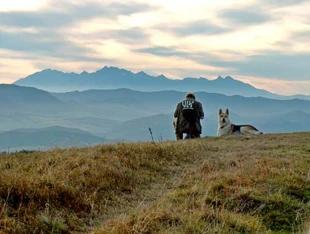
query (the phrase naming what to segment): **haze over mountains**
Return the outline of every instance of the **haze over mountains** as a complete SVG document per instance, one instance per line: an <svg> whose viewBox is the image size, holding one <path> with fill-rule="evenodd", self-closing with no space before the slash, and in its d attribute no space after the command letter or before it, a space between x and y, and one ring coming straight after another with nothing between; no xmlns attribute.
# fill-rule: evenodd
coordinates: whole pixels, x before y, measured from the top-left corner
<svg viewBox="0 0 310 234"><path fill-rule="evenodd" d="M124 88L110 90L97 88L92 90L65 92L48 92L37 88L14 85L0 85L0 106L3 111L0 114L0 150L15 149L30 149L79 146L101 143L124 141L151 141L149 129L150 127L155 141L164 140L174 140L173 113L177 103L183 99L187 91L186 85L182 86L182 81L176 81L176 84L180 84L186 91L175 91L171 85L160 91L140 91ZM206 116L202 122L203 130L202 136L215 136L217 129L217 115L219 108L229 108L233 123L240 124L251 123L265 133L304 131L310 131L310 101L301 99L280 100L261 97L247 97L239 95L231 96L225 93L196 92L197 99L202 102ZM210 81L203 79L197 80L204 83L204 88L209 89L213 85L221 83L222 87L231 88L232 92L237 92L233 84L242 85L244 93L253 93L256 89L252 86L243 83L230 78L219 78L218 81ZM45 88L53 90L60 84L56 82L52 89L47 83ZM149 80L166 80L166 78L155 78L150 76ZM184 83L191 81L195 83L195 79L187 79ZM111 68L116 72L122 71L121 69ZM257 93L267 93L269 92L258 90ZM62 78L52 76L58 81ZM43 82L45 78L37 78ZM110 67L103 69L110 71ZM52 77L46 79L51 82ZM26 82L27 78L20 81Z"/></svg>
<svg viewBox="0 0 310 234"><path fill-rule="evenodd" d="M65 73L60 71L48 69L35 73L17 81L14 84L25 86L34 87L52 92L57 92L82 91L92 89L111 89L126 88L141 91L153 91L172 90L186 92L191 91L195 92L202 91L212 93L221 93L229 96L232 95L239 95L249 97L262 97L282 99L301 98L310 100L310 96L303 95L289 96L283 96L271 93L262 89L258 89L246 83L236 80L229 76L223 78L220 76L214 80L209 80L205 78L186 78L179 80L175 80L169 79L163 75L154 77L149 75L142 71L137 73L115 67L108 67L106 66L101 69L92 73L83 72L79 74L71 72L72 73Z"/></svg>

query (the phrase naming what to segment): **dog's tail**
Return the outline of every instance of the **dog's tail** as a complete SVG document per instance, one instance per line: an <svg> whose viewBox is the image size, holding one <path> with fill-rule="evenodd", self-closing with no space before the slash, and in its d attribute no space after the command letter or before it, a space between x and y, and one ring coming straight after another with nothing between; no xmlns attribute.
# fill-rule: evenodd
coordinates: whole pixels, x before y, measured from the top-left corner
<svg viewBox="0 0 310 234"><path fill-rule="evenodd" d="M254 134L259 135L263 134L263 132L259 130L258 129L251 125L247 125L246 127L248 128L250 133Z"/></svg>
<svg viewBox="0 0 310 234"><path fill-rule="evenodd" d="M263 134L263 132L256 129L256 128L254 129L248 130L247 132L251 134L258 135L259 135Z"/></svg>

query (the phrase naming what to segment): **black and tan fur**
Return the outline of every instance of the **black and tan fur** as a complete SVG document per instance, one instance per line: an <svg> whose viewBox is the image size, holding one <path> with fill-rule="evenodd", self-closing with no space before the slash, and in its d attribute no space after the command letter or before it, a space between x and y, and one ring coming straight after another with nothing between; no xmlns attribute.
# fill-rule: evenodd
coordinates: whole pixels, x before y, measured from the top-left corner
<svg viewBox="0 0 310 234"><path fill-rule="evenodd" d="M244 125L238 125L232 124L229 115L229 111L227 108L225 112L223 112L221 108L219 111L218 120L218 129L217 136L231 135L235 134L236 135L240 135L261 134L263 133L253 126L248 124Z"/></svg>

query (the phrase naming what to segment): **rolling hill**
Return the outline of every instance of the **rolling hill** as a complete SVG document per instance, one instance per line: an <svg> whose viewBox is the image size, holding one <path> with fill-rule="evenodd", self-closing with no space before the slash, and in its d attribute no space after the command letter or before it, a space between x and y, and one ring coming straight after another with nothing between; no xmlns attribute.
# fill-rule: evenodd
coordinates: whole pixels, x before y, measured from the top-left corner
<svg viewBox="0 0 310 234"><path fill-rule="evenodd" d="M0 150L4 151L8 150L13 151L23 149L46 149L58 147L78 147L97 144L104 143L105 139L95 136L90 133L77 129L67 128L59 126L52 126L52 127L32 129L18 129L4 132L0 133Z"/></svg>
<svg viewBox="0 0 310 234"><path fill-rule="evenodd" d="M116 110L118 106L122 106L132 110L126 114L137 111L144 111L144 113L150 113L159 114L173 111L178 102L184 99L185 92L169 91L163 91L145 92L126 89L117 89L115 90L94 90L80 91L61 93L53 93L54 96L63 101L84 104L99 105L103 106L108 105L112 107L114 105ZM212 112L216 111L217 114L219 108L224 108L228 107L239 113L241 115L261 115L275 113L281 113L300 110L310 110L310 101L299 99L282 100L258 97L245 97L238 95L229 96L221 94L202 92L196 92L197 101L198 100L202 102L206 110Z"/></svg>
<svg viewBox="0 0 310 234"><path fill-rule="evenodd" d="M21 87L23 86L4 84L0 84L0 107L3 108L22 108L29 105L47 105L52 106L60 104L60 102L56 97L49 93L45 91L36 88L28 87L30 88Z"/></svg>
<svg viewBox="0 0 310 234"><path fill-rule="evenodd" d="M145 117L132 120L116 125L107 132L108 137L118 139L122 138L125 141L131 142L152 140L149 130L150 127L155 141L168 140L175 140L174 129L172 124L173 118L173 113L170 114L164 114ZM234 124L252 124L265 133L276 133L299 132L310 131L310 113L299 111L293 111L282 114L273 114L262 116L253 117L245 116L241 116L234 112L229 113ZM205 119L201 121L202 127L202 136L216 136L217 132L218 121L217 113L208 114L208 112Z"/></svg>
<svg viewBox="0 0 310 234"><path fill-rule="evenodd" d="M155 140L164 139L174 139L174 130L172 125L173 113L177 103L184 99L185 92L171 91L157 91L151 92L128 90L130 89L76 91L63 93L51 93L33 88L14 85L1 85L0 90L0 95L5 98L0 99L0 105L5 111L0 112L0 132L13 130L21 128L44 128L58 125L68 128L77 128L101 138L114 139L121 139L125 141L150 141L149 127L152 129ZM203 136L215 136L217 129L217 115L219 108L229 108L232 114L232 121L236 124L252 124L264 132L286 132L309 131L309 120L310 101L299 99L282 100L258 97L244 97L236 95L230 96L214 93L196 92L197 100L202 102L206 117L202 122L203 130ZM11 100L12 105L6 100Z"/></svg>

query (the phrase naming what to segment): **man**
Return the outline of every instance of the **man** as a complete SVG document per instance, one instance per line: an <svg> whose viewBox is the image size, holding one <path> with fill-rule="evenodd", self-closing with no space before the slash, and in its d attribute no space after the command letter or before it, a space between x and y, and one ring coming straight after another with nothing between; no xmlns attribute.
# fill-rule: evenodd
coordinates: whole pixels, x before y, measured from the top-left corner
<svg viewBox="0 0 310 234"><path fill-rule="evenodd" d="M199 138L201 133L202 128L199 120L204 118L204 114L203 110L202 105L201 103L195 100L196 99L194 93L187 93L185 97L185 100L179 103L178 104L175 110L174 115L174 119L175 117L174 123L176 138L178 140L182 140L183 138L183 133L187 134L186 138Z"/></svg>

